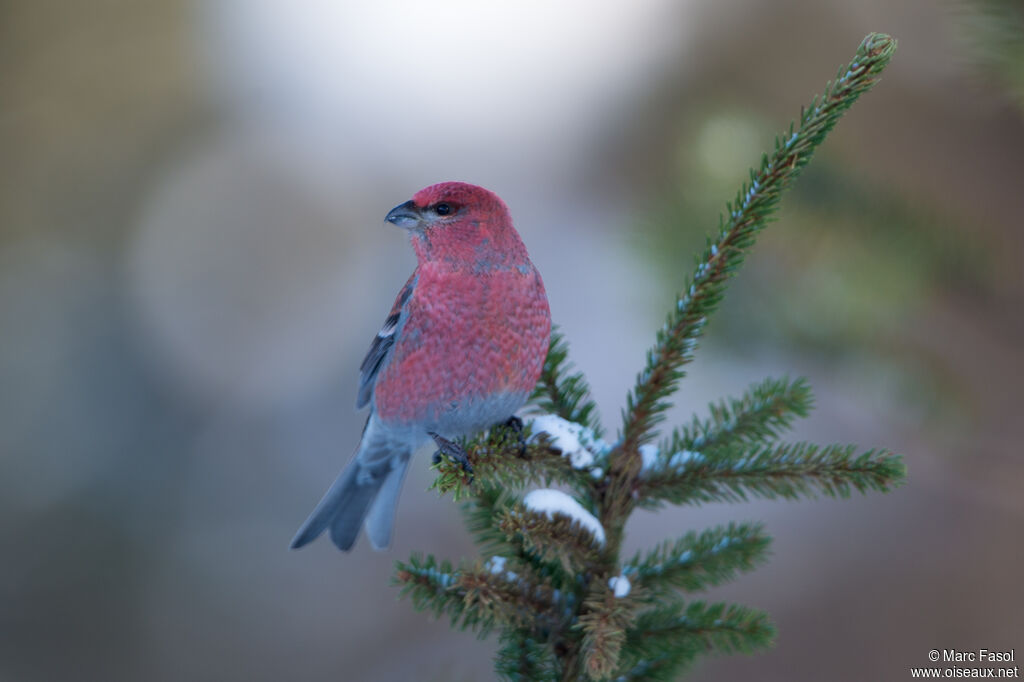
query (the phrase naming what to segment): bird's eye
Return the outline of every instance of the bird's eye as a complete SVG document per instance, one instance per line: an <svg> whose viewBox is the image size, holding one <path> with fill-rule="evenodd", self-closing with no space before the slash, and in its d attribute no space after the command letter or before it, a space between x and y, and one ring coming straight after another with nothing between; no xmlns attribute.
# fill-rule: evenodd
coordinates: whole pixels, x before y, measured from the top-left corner
<svg viewBox="0 0 1024 682"><path fill-rule="evenodd" d="M452 212L452 207L450 204L441 202L435 205L434 210L439 216L443 216L448 215Z"/></svg>

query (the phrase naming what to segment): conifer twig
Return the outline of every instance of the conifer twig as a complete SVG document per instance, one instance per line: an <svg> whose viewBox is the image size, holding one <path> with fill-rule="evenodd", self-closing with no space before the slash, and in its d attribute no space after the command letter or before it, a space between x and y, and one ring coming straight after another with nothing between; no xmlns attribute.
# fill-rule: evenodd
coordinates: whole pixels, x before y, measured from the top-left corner
<svg viewBox="0 0 1024 682"><path fill-rule="evenodd" d="M855 445L835 445L821 446L805 443L756 445L742 454L714 458L690 457L677 468L665 468L643 473L637 481L638 492L646 506L655 506L663 500L674 504L745 501L748 495L765 499L827 496L846 498L853 489L861 493L871 490L886 492L902 484L906 471L900 457L885 450L870 450L857 456Z"/></svg>
<svg viewBox="0 0 1024 682"><path fill-rule="evenodd" d="M577 472L568 458L542 438L523 442L522 437L529 434L513 434L511 429L502 427L491 430L489 434L472 439L464 445L472 471L470 475L461 463L444 456L434 465L439 474L432 486L443 494L451 492L456 500L468 491L471 484L475 483L496 488L520 488L529 483L545 485L555 482L571 485L577 481ZM519 466L508 466L508 457L515 457Z"/></svg>
<svg viewBox="0 0 1024 682"><path fill-rule="evenodd" d="M466 564L456 569L448 561L438 562L432 555L424 557L414 556L407 562L396 562L395 580L402 588L401 596L410 596L416 609L430 609L438 616L445 614L450 616L453 626L478 630L482 637L495 627L534 627L541 625L550 628L559 628L570 616L573 604L571 596L551 586L549 582L525 573L510 574L492 567L475 568Z"/></svg>
<svg viewBox="0 0 1024 682"><path fill-rule="evenodd" d="M553 326L551 333L551 339L549 348L539 381L530 400L542 411L557 415L568 421L586 426L592 430L596 437L600 437L602 432L598 418L596 405L590 397L589 387L582 373L571 373L572 365L568 358L568 345L558 326Z"/></svg>
<svg viewBox="0 0 1024 682"><path fill-rule="evenodd" d="M646 365L629 395L623 417L621 453L633 453L638 446L650 440L652 430L670 404L666 401L683 375L680 367L690 361L708 317L718 307L729 279L741 265L757 234L775 211L782 194L799 174L827 134L861 94L873 86L895 50L896 41L889 36L875 33L865 37L849 66L840 69L835 80L827 84L822 96L813 98L810 105L802 110L798 128L790 124L789 134L782 139L776 138L772 155L763 154L759 170L751 173L749 185L744 184L732 204L727 205L727 217L720 217L718 234L708 245L698 263L696 270L678 297L663 327L658 331L655 345L648 351Z"/></svg>
<svg viewBox="0 0 1024 682"><path fill-rule="evenodd" d="M564 515L556 515L552 519L546 514L519 507L505 511L499 522L500 529L514 542L520 543L524 550L542 561L558 561L568 572L585 572L600 560L602 547L593 534L578 522Z"/></svg>
<svg viewBox="0 0 1024 682"><path fill-rule="evenodd" d="M749 388L741 399L731 399L710 405L710 418L702 420L695 416L689 426L674 430L668 444L661 447L660 452L665 456L685 450L704 452L729 446L739 442L755 442L776 437L783 431L789 428L795 418L807 416L812 406L813 400L809 386L802 378L791 382L787 379L778 380L769 378Z"/></svg>
<svg viewBox="0 0 1024 682"><path fill-rule="evenodd" d="M635 655L657 657L675 648L695 654L700 651L714 650L720 653L747 652L768 646L776 633L765 614L757 610L739 606L719 603L709 605L702 602L693 602L685 606L677 602L659 607L640 615L634 626L627 635L627 641L636 645L630 649Z"/></svg>
<svg viewBox="0 0 1024 682"><path fill-rule="evenodd" d="M496 661L496 672L510 682L553 682L558 679L553 657L549 647L542 644L524 628L506 630L502 633Z"/></svg>
<svg viewBox="0 0 1024 682"><path fill-rule="evenodd" d="M652 599L662 598L678 589L695 592L732 580L738 572L751 570L766 559L770 541L761 524L731 524L698 533L692 531L674 542L664 542L641 558L639 553L626 563L623 570L639 588L645 588Z"/></svg>
<svg viewBox="0 0 1024 682"><path fill-rule="evenodd" d="M591 586L589 594L583 606L583 611L578 620L583 636L581 647L583 669L591 680L605 680L618 669L621 650L629 630L637 618L633 610L634 600L617 598L606 582L596 581Z"/></svg>

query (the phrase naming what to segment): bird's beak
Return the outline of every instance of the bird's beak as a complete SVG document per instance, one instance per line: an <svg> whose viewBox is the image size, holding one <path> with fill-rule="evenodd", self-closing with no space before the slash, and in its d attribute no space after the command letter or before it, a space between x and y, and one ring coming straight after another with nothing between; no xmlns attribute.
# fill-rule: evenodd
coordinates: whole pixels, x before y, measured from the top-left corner
<svg viewBox="0 0 1024 682"><path fill-rule="evenodd" d="M422 216L413 201L409 200L391 210L387 215L385 220L397 226L408 229L416 228L422 221Z"/></svg>

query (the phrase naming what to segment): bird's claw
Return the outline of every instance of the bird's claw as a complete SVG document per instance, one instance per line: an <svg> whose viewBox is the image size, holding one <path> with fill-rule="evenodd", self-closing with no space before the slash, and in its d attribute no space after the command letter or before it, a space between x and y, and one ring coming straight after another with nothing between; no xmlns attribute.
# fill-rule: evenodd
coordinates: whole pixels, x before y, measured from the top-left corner
<svg viewBox="0 0 1024 682"><path fill-rule="evenodd" d="M473 475L473 469L466 452L460 445L441 436L433 432L428 432L439 449L435 452L434 459L435 464L440 462L440 455L443 453L460 464L465 472L471 476Z"/></svg>
<svg viewBox="0 0 1024 682"><path fill-rule="evenodd" d="M524 429L524 425L522 419L516 415L512 415L503 425L512 430L521 437Z"/></svg>
<svg viewBox="0 0 1024 682"><path fill-rule="evenodd" d="M512 430L516 437L520 457L524 457L526 454L526 442L523 436L524 426L522 419L515 415L512 415L507 421L502 424L505 428Z"/></svg>

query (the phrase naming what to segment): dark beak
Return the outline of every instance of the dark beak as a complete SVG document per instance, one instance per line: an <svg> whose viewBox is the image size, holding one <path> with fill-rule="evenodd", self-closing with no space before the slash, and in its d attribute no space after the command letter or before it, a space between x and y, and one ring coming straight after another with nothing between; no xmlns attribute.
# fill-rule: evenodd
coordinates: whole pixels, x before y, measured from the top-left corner
<svg viewBox="0 0 1024 682"><path fill-rule="evenodd" d="M397 226L408 229L414 228L420 224L422 218L412 199L392 209L387 215L385 220Z"/></svg>

